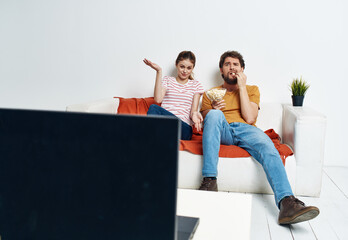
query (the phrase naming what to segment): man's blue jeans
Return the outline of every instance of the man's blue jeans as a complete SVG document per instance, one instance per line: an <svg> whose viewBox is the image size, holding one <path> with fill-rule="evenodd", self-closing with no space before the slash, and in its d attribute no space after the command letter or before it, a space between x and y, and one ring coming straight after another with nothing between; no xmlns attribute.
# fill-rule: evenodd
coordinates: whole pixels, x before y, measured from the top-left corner
<svg viewBox="0 0 348 240"><path fill-rule="evenodd" d="M149 108L148 112L146 113L149 115L156 115L175 116L175 115L161 107L155 104L152 104ZM181 140L191 140L192 136L192 127L188 124L185 122L181 120Z"/></svg>
<svg viewBox="0 0 348 240"><path fill-rule="evenodd" d="M278 152L270 138L261 130L258 128L245 123L235 122L228 124L224 115L221 110L210 110L204 119L203 140L203 161L204 159L202 174L205 177L217 177L217 172L218 156L220 147L220 143L224 145L235 145L240 147L249 152L249 154L261 164L266 174L269 183L274 192L276 204L279 207L280 200L287 196L293 195L282 161Z"/></svg>

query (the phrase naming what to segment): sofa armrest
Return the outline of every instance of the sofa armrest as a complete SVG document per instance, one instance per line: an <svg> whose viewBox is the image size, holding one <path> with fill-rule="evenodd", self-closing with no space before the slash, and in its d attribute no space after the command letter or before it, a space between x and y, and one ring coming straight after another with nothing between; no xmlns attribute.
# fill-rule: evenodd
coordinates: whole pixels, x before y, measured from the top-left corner
<svg viewBox="0 0 348 240"><path fill-rule="evenodd" d="M82 112L99 113L116 114L118 109L119 103L119 98L106 98L108 99L104 99L90 102L89 103L77 104L70 105L66 107L66 111L75 112Z"/></svg>
<svg viewBox="0 0 348 240"><path fill-rule="evenodd" d="M296 195L305 195L309 193L313 194L313 196L319 196L321 187L322 170L324 159L325 136L326 126L326 117L322 114L308 107L295 107L288 105L283 105L283 114L282 131L283 143L288 144L293 149L296 161L297 168L296 179Z"/></svg>

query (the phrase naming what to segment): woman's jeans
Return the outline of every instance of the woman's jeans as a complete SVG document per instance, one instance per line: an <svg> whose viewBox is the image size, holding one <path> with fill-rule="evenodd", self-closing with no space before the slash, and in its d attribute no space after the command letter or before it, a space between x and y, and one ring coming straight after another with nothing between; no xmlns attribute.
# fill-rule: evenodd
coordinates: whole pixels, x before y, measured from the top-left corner
<svg viewBox="0 0 348 240"><path fill-rule="evenodd" d="M224 145L235 145L244 149L255 159L261 164L266 174L269 183L274 192L276 204L279 207L280 200L287 196L293 195L286 173L285 169L279 154L272 141L263 131L258 128L245 123L235 122L228 124L224 115L221 110L210 110L204 119L203 140L203 166L202 175L205 177L217 177L217 172L218 156L220 147L220 143Z"/></svg>
<svg viewBox="0 0 348 240"><path fill-rule="evenodd" d="M148 112L146 113L149 115L156 115L175 116L175 115L161 107L155 104L152 104L149 108ZM181 120L181 140L191 140L192 136L192 127L185 122Z"/></svg>

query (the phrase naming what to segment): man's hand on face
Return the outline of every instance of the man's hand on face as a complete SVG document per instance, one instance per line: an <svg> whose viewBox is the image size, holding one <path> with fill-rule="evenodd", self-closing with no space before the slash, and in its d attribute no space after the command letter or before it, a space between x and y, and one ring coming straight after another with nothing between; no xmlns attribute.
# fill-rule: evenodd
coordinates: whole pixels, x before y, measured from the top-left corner
<svg viewBox="0 0 348 240"><path fill-rule="evenodd" d="M243 73L245 72L238 72L240 73L236 73L237 79L237 83L239 88L242 88L246 86L246 84L247 76Z"/></svg>
<svg viewBox="0 0 348 240"><path fill-rule="evenodd" d="M226 106L226 104L224 100L220 100L222 101L213 101L212 104L213 109L220 110Z"/></svg>

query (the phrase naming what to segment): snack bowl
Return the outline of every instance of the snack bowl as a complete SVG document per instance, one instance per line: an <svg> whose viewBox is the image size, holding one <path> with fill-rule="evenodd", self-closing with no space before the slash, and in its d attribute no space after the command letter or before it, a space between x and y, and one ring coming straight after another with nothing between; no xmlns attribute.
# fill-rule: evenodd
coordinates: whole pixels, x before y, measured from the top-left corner
<svg viewBox="0 0 348 240"><path fill-rule="evenodd" d="M213 88L215 89L211 89L207 91L206 92L207 97L212 101L221 101L225 95L226 93L226 88Z"/></svg>

